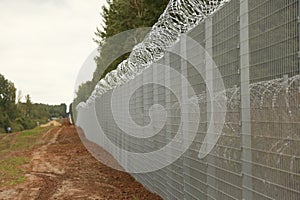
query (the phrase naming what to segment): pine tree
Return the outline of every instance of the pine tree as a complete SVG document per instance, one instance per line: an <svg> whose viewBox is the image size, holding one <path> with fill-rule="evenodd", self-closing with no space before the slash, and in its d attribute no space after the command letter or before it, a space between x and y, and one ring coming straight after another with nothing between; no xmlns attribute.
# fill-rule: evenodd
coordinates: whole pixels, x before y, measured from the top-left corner
<svg viewBox="0 0 300 200"><path fill-rule="evenodd" d="M98 50L100 55L95 58L97 67L93 75L93 81L82 84L77 90L77 97L74 102L75 107L80 101L86 101L89 96L100 79L105 77L106 74L115 69L122 61L128 57L129 53L124 54L110 64L107 58L110 58L112 53L116 55L120 55L119 52L122 52L122 48L127 48L126 44L133 44L132 40L137 38L128 38L128 41L124 41L123 45L109 43L108 37L109 38L119 33L132 29L146 27L152 27L159 17L163 12L168 4L169 0L107 0L107 6L102 7L102 15L105 24L101 29L97 27L94 40L99 46ZM146 33L138 33L139 40L142 40Z"/></svg>

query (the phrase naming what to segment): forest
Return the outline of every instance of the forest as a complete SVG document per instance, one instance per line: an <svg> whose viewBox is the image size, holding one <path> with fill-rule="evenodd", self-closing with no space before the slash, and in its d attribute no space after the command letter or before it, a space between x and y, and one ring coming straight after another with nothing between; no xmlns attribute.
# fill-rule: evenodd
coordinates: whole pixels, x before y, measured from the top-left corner
<svg viewBox="0 0 300 200"><path fill-rule="evenodd" d="M8 80L2 75L0 73L0 133L6 132L7 127L11 127L11 132L21 131L27 129L31 129L35 127L40 124L47 122L50 118L57 118L61 117L66 116L66 111L67 107L66 104L52 105L33 103L29 94L25 95L25 102L21 102L22 96L20 92L16 95L17 90L12 82Z"/></svg>

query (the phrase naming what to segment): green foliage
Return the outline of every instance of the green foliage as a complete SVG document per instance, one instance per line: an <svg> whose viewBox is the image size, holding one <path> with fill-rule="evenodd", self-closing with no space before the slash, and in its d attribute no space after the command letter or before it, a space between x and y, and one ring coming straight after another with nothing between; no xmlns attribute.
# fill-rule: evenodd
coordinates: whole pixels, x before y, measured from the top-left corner
<svg viewBox="0 0 300 200"><path fill-rule="evenodd" d="M48 119L53 118L66 117L66 108L67 108L66 104L56 105L36 104L32 103L30 95L25 95L26 103L21 103L18 99L18 103L16 105L16 89L13 83L7 80L4 76L0 74L0 133L6 132L6 127L11 127L13 132L21 131L27 129L31 129L37 126L37 122L44 123L48 121Z"/></svg>
<svg viewBox="0 0 300 200"><path fill-rule="evenodd" d="M51 117L59 117L63 116L62 117L66 116L67 113L66 112L67 107L66 104L62 103L64 104L56 105L47 105L45 106L49 108L49 113ZM44 104L39 104L42 105Z"/></svg>
<svg viewBox="0 0 300 200"><path fill-rule="evenodd" d="M16 88L15 88L13 83L7 80L4 76L0 74L0 131L1 131L5 130L7 126L11 126L12 120L13 119L19 114L16 108L15 102L16 94Z"/></svg>
<svg viewBox="0 0 300 200"><path fill-rule="evenodd" d="M93 75L92 81L89 81L80 85L77 91L77 96L74 100L74 108L81 102L87 100L97 83L108 73L113 70L124 60L128 58L129 53L123 54L119 52L125 52L122 50L132 46L136 41L140 41L139 37L143 38L146 33L137 33L128 37L127 41L121 41L123 42L122 46L114 41L109 41L109 38L119 33L132 29L144 27L152 27L162 13L170 0L107 0L107 6L102 7L102 15L105 24L102 28L104 29L97 28L94 40L99 46L98 48L99 54L95 59L97 67ZM112 54L117 55L122 55L122 56L111 62L108 58L113 58Z"/></svg>
<svg viewBox="0 0 300 200"><path fill-rule="evenodd" d="M118 47L115 47L109 43L107 39L119 33L132 29L143 27L152 27L164 10L169 0L122 0L112 1L108 0L109 7L103 7L102 15L104 19L105 25L102 32L98 27L95 34L96 36L95 40L99 45L99 55L100 56L96 57L97 68L95 72L93 81L97 82L102 78L104 78L106 74L115 69L124 59L128 58L128 54L123 55L116 60L112 63L107 63L105 58L110 57L111 53L119 49L122 49L119 44L114 44ZM124 41L124 46L126 46L126 43L132 43L131 38L128 39L131 41ZM108 65L106 64L110 64L104 71L101 75L99 74L103 71L103 67Z"/></svg>
<svg viewBox="0 0 300 200"><path fill-rule="evenodd" d="M80 102L85 101L87 100L93 90L95 86L94 82L90 81L87 82L83 84L81 84L78 88L76 96L77 94L77 96L74 101L74 105L78 105Z"/></svg>
<svg viewBox="0 0 300 200"><path fill-rule="evenodd" d="M36 126L36 122L35 124L30 118L26 116L24 116L16 118L15 123L12 124L16 125L14 126L13 127L11 123L11 127L12 127L14 132L17 131L25 130L27 129L31 129L35 127ZM17 124L19 126L16 126Z"/></svg>
<svg viewBox="0 0 300 200"><path fill-rule="evenodd" d="M16 87L15 89L14 84L6 79L5 78L4 76L0 74L0 105L2 108L5 107L10 107L12 103L13 105L15 102L16 94Z"/></svg>
<svg viewBox="0 0 300 200"><path fill-rule="evenodd" d="M64 117L67 115L66 110L66 104L54 105L40 104L34 103L36 104L28 104L28 102L24 103L21 103L18 105L21 112L26 114L24 114L16 119L17 122L25 128L21 130L27 129L31 129L35 127L36 127L37 123L42 124L42 123L46 123L50 118L55 118ZM30 108L29 110L27 109Z"/></svg>

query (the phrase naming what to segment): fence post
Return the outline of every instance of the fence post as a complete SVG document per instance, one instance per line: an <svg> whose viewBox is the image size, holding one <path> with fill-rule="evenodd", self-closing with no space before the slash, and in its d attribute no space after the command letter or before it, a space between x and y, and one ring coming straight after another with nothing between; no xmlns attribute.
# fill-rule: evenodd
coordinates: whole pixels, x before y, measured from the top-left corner
<svg viewBox="0 0 300 200"><path fill-rule="evenodd" d="M205 21L205 51L206 49L205 58L205 78L206 86L211 88L206 88L206 94L207 108L206 112L207 116L207 127L211 126L212 127L214 126L214 122L210 122L213 110L212 109L212 100L210 97L211 93L209 92L213 91L213 83L214 73L212 65L213 65L212 61L213 53L213 35L212 18L207 18ZM214 154L213 156L211 152L207 158L207 194L208 198L206 199L216 199L216 181L215 179L216 175L216 171L214 165L215 161ZM207 132L206 134L215 134L214 132L214 128L211 128L212 132L210 133Z"/></svg>
<svg viewBox="0 0 300 200"><path fill-rule="evenodd" d="M169 142L171 139L171 112L170 114L171 108L171 93L169 89L170 85L171 85L170 80L170 54L167 50L165 53L164 59L165 71L165 85L166 89L165 94L165 98L167 114L166 129L166 133L165 138L166 136L166 142ZM169 180L170 178L170 167L166 167L166 191L166 199L170 199L173 197L169 194L170 192ZM169 162L170 157L172 154L171 149L169 148L166 149L167 153L167 159Z"/></svg>
<svg viewBox="0 0 300 200"><path fill-rule="evenodd" d="M298 41L298 71L299 69L298 74L300 74L300 0L298 0L298 38L299 36ZM300 89L299 90L300 92Z"/></svg>
<svg viewBox="0 0 300 200"><path fill-rule="evenodd" d="M251 121L250 104L249 69L250 65L249 60L250 55L249 42L249 29L248 0L240 0L240 53L241 85L241 135L242 139L241 144L242 156L241 161L242 159L242 196L243 200L252 200L252 176L251 178L252 170L252 164L251 141Z"/></svg>
<svg viewBox="0 0 300 200"><path fill-rule="evenodd" d="M181 88L182 94L181 92L182 104L182 110L181 110L183 138L183 142L184 146L187 145L188 140L189 128L189 124L188 95L188 87L186 82L182 80ZM180 50L181 60L181 69L182 77L187 78L187 59L186 61L187 55L187 37L188 36L184 35L181 38ZM190 187L185 183L190 182L190 178L189 177L190 171L188 167L186 166L187 161L184 153L183 156L183 188L184 196L186 196L185 193L187 187Z"/></svg>
<svg viewBox="0 0 300 200"><path fill-rule="evenodd" d="M146 69L145 69L142 74L143 86L143 123L144 127L150 123L149 110L150 106L153 105L153 88L150 88L150 85L144 83L151 82L153 79L152 68L150 67ZM150 191L154 191L155 186L154 188L153 178L151 175L151 173L145 173L144 175L145 179L145 183L144 183L148 188ZM153 147L152 146L153 144L149 138L148 137L145 141L144 139L144 149L146 152L150 152L153 151Z"/></svg>

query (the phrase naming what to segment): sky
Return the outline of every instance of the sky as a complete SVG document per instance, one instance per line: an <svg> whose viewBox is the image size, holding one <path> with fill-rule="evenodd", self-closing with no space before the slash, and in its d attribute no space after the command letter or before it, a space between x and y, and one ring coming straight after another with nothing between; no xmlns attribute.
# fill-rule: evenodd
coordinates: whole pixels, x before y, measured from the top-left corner
<svg viewBox="0 0 300 200"><path fill-rule="evenodd" d="M0 74L4 75L6 79L12 81L17 89L22 91L22 96L30 95L32 102L36 103L59 104L63 103L70 104L74 96L75 83L81 67L85 62L85 67L90 69L80 71L86 75L81 75L84 79L88 79L91 75L94 68L93 63L86 60L91 60L91 54L95 55L95 50L98 46L92 39L97 27L101 28L102 20L100 13L105 0L4 0L0 0Z"/></svg>

